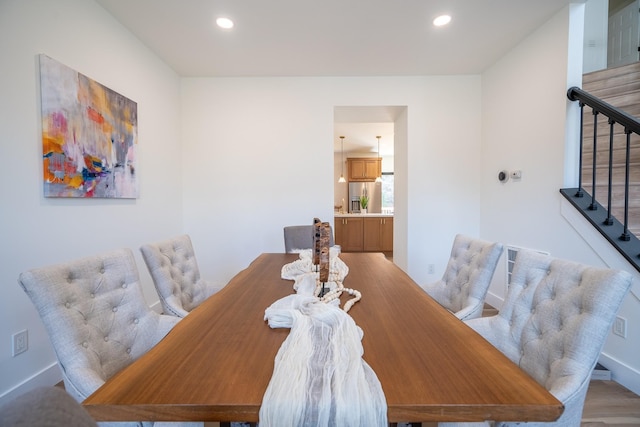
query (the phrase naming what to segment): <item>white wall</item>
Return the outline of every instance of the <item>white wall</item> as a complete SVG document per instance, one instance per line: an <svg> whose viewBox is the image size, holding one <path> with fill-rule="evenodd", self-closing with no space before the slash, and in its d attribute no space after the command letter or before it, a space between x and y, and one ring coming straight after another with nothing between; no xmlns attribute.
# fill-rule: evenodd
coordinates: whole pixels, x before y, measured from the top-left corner
<svg viewBox="0 0 640 427"><path fill-rule="evenodd" d="M583 44L584 59L583 64L583 73L587 73L608 68L607 67L608 29L608 24L609 0L588 0L585 4L584 31Z"/></svg>
<svg viewBox="0 0 640 427"><path fill-rule="evenodd" d="M570 18L581 19L579 7L575 5L565 9L532 34L484 73L482 77L483 98L481 232L483 238L520 246L548 251L554 256L600 266L622 267L605 262L601 254L608 251L609 246L603 239L588 241L576 230L576 220L568 221L562 213L563 200L558 190L563 187L565 155L565 117L569 102L566 98L567 85L575 84L581 67L567 63L570 37ZM636 296L630 293L619 313L628 320L628 336L626 340L611 335L605 347L606 366L612 370L615 379L638 393L640 389L640 361L637 356L640 351L640 305ZM489 301L499 306L504 296L504 264L500 263L490 290ZM500 184L496 177L500 169L522 169L522 180ZM627 264L624 268L636 276L636 284L638 273Z"/></svg>
<svg viewBox="0 0 640 427"><path fill-rule="evenodd" d="M0 282L3 288L0 303L0 403L32 386L60 381L60 377L48 338L33 306L16 281L21 271L115 248L128 247L135 252L144 284L145 295L149 304L157 303L157 296L138 250L142 243L182 232L182 201L179 78L117 23L110 15L91 0L1 0L0 5L0 156L2 163L0 170ZM135 200L93 200L49 199L43 197L38 57L41 52L137 102L139 117L139 150L140 198ZM15 357L11 356L11 334L28 328L29 350Z"/></svg>
<svg viewBox="0 0 640 427"><path fill-rule="evenodd" d="M456 231L478 235L480 148L480 76L454 76L447 77L331 78L196 78L183 80L182 93L185 186L184 193L186 231L191 234L198 251L207 254L206 263L199 262L203 275L227 280L262 252L283 251L282 228L288 224L307 224L315 217L333 221L334 184L333 119L334 106L345 105L370 106L383 105L407 105L407 138L396 138L396 150L409 158L402 160L396 155L396 187L405 186L396 192L396 249L393 259L420 283L436 279L426 274L425 263L438 265L436 273L442 275ZM398 162L407 168L398 174Z"/></svg>

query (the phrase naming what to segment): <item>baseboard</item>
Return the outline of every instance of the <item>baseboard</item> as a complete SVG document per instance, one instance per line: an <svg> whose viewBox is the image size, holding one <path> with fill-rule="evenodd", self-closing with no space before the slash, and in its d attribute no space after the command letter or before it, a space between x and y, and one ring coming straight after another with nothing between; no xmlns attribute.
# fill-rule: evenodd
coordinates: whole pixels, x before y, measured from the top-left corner
<svg viewBox="0 0 640 427"><path fill-rule="evenodd" d="M39 372L36 373L21 383L0 395L0 406L33 389L40 387L54 386L62 380L61 372L57 362L55 362Z"/></svg>
<svg viewBox="0 0 640 427"><path fill-rule="evenodd" d="M602 353L599 358L599 362L611 371L611 379L638 395L640 395L640 372L626 365L610 356L605 353Z"/></svg>
<svg viewBox="0 0 640 427"><path fill-rule="evenodd" d="M597 380L610 381L611 379L611 371L599 363L597 363L596 366L592 372L591 378L592 382L593 380Z"/></svg>
<svg viewBox="0 0 640 427"><path fill-rule="evenodd" d="M158 300L149 306L154 311L160 314L164 313L163 312L162 306L159 300Z"/></svg>
<svg viewBox="0 0 640 427"><path fill-rule="evenodd" d="M497 309L498 309L503 306L502 305L504 301L504 299L490 292L488 292L485 299L485 303Z"/></svg>

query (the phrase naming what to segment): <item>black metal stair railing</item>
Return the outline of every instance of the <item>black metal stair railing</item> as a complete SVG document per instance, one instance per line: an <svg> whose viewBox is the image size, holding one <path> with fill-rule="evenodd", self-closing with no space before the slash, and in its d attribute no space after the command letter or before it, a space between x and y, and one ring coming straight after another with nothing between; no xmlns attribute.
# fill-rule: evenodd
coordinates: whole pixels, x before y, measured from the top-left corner
<svg viewBox="0 0 640 427"><path fill-rule="evenodd" d="M561 194L571 202L590 222L636 269L640 272L640 240L629 229L630 191L630 173L632 167L640 167L640 165L632 165L631 159L632 135L640 135L640 121L631 115L576 87L571 87L567 93L568 100L580 102L580 144L578 188L566 188L560 190ZM624 146L624 186L622 214L618 213L622 221L613 214L613 205L619 203L619 196L614 193L614 162L614 134L616 127L622 128L626 139ZM585 154L584 133L584 106L590 107L593 114L592 164L586 166L592 173L591 195L583 187L583 165ZM608 165L598 165L598 116L606 117L609 129ZM596 194L603 186L598 187L598 170L604 167L608 169L606 188L606 195L607 205L606 209L597 201Z"/></svg>

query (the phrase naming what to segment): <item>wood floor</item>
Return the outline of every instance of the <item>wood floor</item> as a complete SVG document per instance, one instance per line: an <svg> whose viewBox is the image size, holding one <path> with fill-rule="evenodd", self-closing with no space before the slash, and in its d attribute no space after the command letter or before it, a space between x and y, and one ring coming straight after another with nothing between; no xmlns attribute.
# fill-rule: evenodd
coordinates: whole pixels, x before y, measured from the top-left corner
<svg viewBox="0 0 640 427"><path fill-rule="evenodd" d="M613 381L602 381L598 380L591 381L588 392L583 413L581 427L612 426L628 427L633 426L640 426L640 396L637 395Z"/></svg>

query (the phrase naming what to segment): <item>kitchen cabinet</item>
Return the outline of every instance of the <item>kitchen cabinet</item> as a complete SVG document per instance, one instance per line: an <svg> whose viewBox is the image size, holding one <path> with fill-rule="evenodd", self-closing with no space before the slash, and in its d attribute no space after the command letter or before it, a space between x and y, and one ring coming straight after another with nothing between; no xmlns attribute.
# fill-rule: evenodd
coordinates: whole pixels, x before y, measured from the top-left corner
<svg viewBox="0 0 640 427"><path fill-rule="evenodd" d="M393 252L393 218L389 217L374 217L372 218L364 218L363 227L363 251L368 252Z"/></svg>
<svg viewBox="0 0 640 427"><path fill-rule="evenodd" d="M348 181L375 181L375 179L381 175L381 158L347 158L348 174Z"/></svg>
<svg viewBox="0 0 640 427"><path fill-rule="evenodd" d="M335 243L341 246L341 250L344 252L363 252L363 218L359 217L355 218L337 217L334 219L335 239Z"/></svg>
<svg viewBox="0 0 640 427"><path fill-rule="evenodd" d="M383 252L386 254L392 254L393 250L393 217L385 216L371 216L367 215L357 216L335 216L334 221L335 241L337 245L340 245L343 252Z"/></svg>

